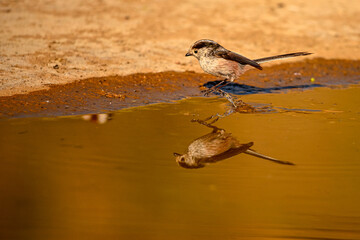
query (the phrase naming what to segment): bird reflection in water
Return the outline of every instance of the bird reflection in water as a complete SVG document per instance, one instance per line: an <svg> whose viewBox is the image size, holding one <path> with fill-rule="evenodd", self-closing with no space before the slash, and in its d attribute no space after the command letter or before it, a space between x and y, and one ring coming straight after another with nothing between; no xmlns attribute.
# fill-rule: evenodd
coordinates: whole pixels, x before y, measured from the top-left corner
<svg viewBox="0 0 360 240"><path fill-rule="evenodd" d="M271 161L276 163L288 165L296 165L290 162L283 161L258 153L251 149L253 142L243 144L238 141L231 133L227 133L225 130L212 125L216 120L210 123L200 120L192 120L192 122L197 122L208 127L213 129L211 133L207 134L196 139L189 145L186 153L182 154L174 153L175 158L176 156L176 161L181 167L193 169L196 168L201 168L211 163L213 163L232 157L241 153L248 154L260 158Z"/></svg>

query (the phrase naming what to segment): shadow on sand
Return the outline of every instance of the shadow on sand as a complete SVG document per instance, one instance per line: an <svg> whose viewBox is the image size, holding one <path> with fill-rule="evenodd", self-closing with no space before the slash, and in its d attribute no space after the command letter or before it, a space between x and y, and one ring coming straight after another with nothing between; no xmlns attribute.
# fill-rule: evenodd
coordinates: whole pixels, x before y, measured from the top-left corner
<svg viewBox="0 0 360 240"><path fill-rule="evenodd" d="M326 85L318 84L306 84L300 85L284 86L280 86L264 88L258 87L242 84L240 84L232 82L225 86L220 88L222 90L228 93L234 94L237 95L244 95L260 93L272 93L280 91L288 90L293 89L303 89L319 87L323 87ZM220 83L222 81L211 81L206 83L202 86L209 88L210 88Z"/></svg>

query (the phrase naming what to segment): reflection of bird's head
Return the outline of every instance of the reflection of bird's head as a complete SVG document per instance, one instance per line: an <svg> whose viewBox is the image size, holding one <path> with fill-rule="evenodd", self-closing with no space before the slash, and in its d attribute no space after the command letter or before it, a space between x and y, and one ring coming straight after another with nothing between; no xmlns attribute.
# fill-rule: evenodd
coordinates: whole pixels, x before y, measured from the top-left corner
<svg viewBox="0 0 360 240"><path fill-rule="evenodd" d="M196 161L190 156L187 153L185 154L174 153L175 159L176 161L179 165L180 166L184 168L201 168L205 166L205 165Z"/></svg>
<svg viewBox="0 0 360 240"><path fill-rule="evenodd" d="M214 41L212 40L204 39L196 41L192 46L191 46L189 50L186 54L185 56L193 56L199 59L203 56L209 55L212 52L219 47L222 48L222 46Z"/></svg>

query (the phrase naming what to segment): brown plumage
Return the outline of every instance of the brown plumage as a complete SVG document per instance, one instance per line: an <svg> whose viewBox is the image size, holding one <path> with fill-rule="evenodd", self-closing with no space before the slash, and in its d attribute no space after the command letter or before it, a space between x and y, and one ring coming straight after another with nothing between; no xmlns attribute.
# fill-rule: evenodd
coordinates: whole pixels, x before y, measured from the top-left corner
<svg viewBox="0 0 360 240"><path fill-rule="evenodd" d="M188 168L201 168L210 163L214 163L231 157L239 154L244 153L268 160L278 163L282 164L291 165L295 165L293 163L278 160L258 153L250 149L251 146L253 146L253 142L242 144L234 137L233 137L231 133L227 133L224 129L220 129L216 127L211 125L206 126L213 128L212 132L196 139L188 146L188 150L185 154L181 154L175 153L176 161L181 167Z"/></svg>
<svg viewBox="0 0 360 240"><path fill-rule="evenodd" d="M239 54L226 49L215 41L207 39L197 40L191 47L185 56L193 56L197 58L199 62L201 67L204 71L208 73L216 76L225 78L225 80L233 81L239 77L242 74L249 69L244 67L248 65L257 69L262 70L260 63L281 59L307 55L312 54L307 52L299 52L279 55L263 58L252 60L243 56Z"/></svg>

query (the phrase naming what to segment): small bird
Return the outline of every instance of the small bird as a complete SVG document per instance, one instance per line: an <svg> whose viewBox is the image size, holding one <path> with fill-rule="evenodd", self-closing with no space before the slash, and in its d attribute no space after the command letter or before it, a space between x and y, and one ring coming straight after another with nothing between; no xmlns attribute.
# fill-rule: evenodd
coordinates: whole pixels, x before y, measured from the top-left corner
<svg viewBox="0 0 360 240"><path fill-rule="evenodd" d="M216 126L211 125L198 121L198 122L214 129L212 132L196 139L188 146L188 151L184 154L174 153L175 158L177 163L182 167L187 168L200 168L204 167L208 164L217 162L231 157L243 153L248 154L257 157L272 161L278 163L288 165L294 165L293 163L276 159L256 152L249 148L253 146L253 142L242 144L234 137L233 137L231 133L227 133L224 129L217 128Z"/></svg>
<svg viewBox="0 0 360 240"><path fill-rule="evenodd" d="M262 70L263 68L259 65L262 63L271 61L275 60L308 55L313 53L303 52L298 52L279 55L257 59L252 60L245 57L241 55L226 49L215 41L207 39L203 39L197 41L192 45L188 51L185 56L193 56L198 59L201 67L204 71L215 76L224 78L225 80L216 85L212 88L213 90L222 85L221 87L225 86L227 81L233 82L237 78L252 67Z"/></svg>

